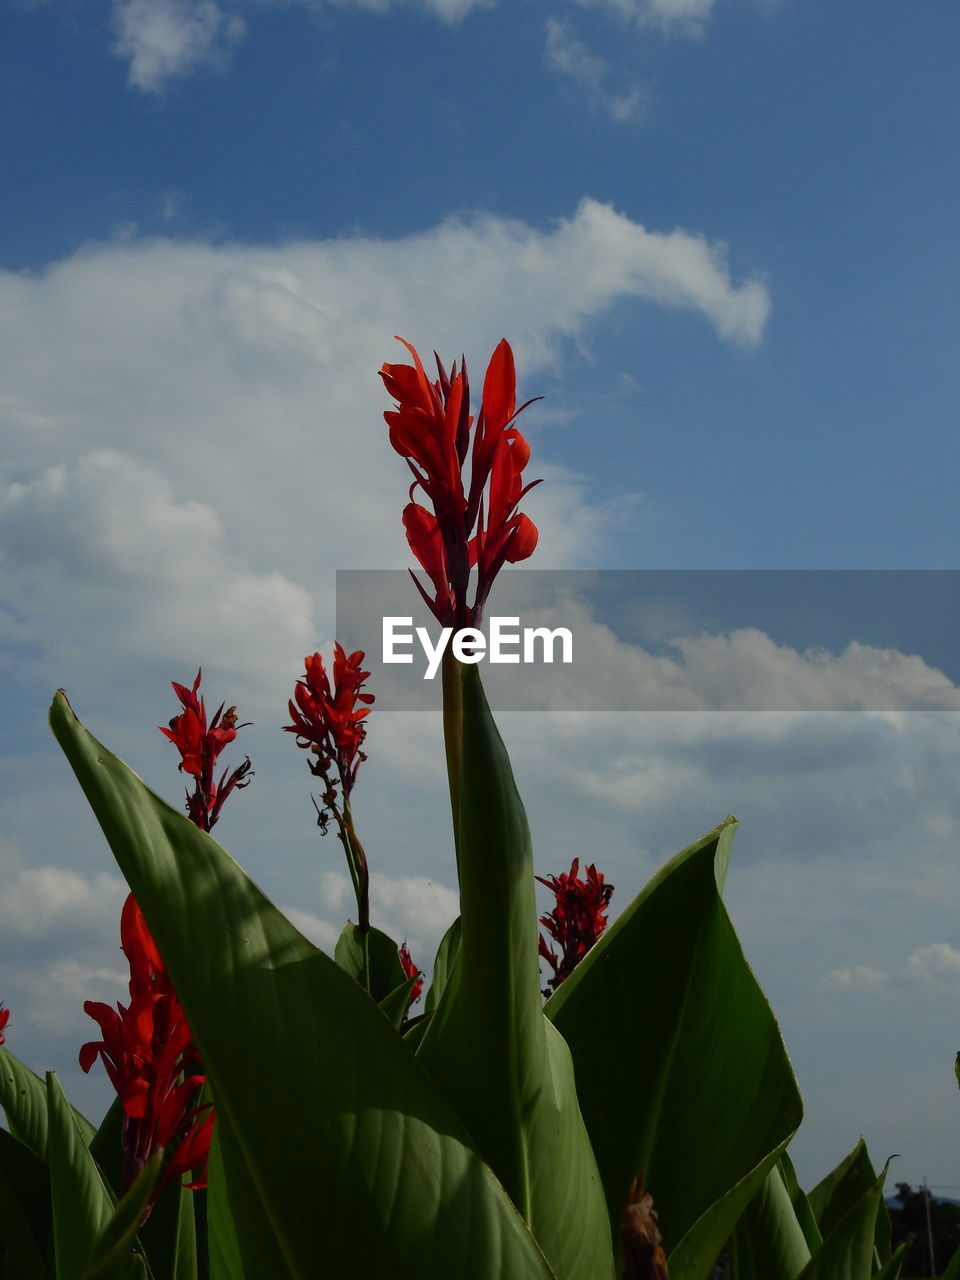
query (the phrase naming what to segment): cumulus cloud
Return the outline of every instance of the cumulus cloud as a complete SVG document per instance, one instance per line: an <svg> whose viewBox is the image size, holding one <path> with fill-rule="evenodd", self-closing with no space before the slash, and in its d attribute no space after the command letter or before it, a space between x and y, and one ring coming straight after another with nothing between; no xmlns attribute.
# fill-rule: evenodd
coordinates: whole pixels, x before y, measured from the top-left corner
<svg viewBox="0 0 960 1280"><path fill-rule="evenodd" d="M0 625L30 652L31 670L54 669L60 683L83 663L100 672L159 655L190 665L192 654L217 652L223 664L255 685L282 656L295 660L320 643L331 620L332 568L406 563L395 520L404 487L402 463L383 445L383 392L374 374L398 330L428 349L445 333L455 334L458 348L486 356L503 332L505 299L524 389L612 303L627 298L702 311L722 337L748 345L759 341L770 305L759 281L732 282L721 248L688 231L653 232L607 205L586 198L572 216L545 230L497 218L455 219L397 242L358 238L266 248L162 242L93 246L38 275L0 274L0 334L4 358L0 414L9 442L0 471L0 593L10 606ZM546 462L550 483L530 495L530 510L557 565L599 554L608 513L585 502L581 482Z"/></svg>
<svg viewBox="0 0 960 1280"><path fill-rule="evenodd" d="M169 80L185 75L200 66L222 63L232 48L243 36L246 24L238 14L226 14L213 0L116 0L113 16L115 32L114 53L129 62L128 83L145 92L157 92L163 89Z"/></svg>
<svg viewBox="0 0 960 1280"><path fill-rule="evenodd" d="M643 105L639 87L633 86L622 92L614 92L609 88L610 69L606 61L593 51L577 37L569 23L552 17L545 24L546 37L544 59L548 67L586 90L589 100L607 112L613 120L621 123L637 118Z"/></svg>

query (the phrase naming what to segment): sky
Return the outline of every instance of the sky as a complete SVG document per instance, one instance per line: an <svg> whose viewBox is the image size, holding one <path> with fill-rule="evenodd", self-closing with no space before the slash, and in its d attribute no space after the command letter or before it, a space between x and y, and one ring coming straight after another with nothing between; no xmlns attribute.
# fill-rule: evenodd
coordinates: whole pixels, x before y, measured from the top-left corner
<svg viewBox="0 0 960 1280"><path fill-rule="evenodd" d="M155 729L179 709L168 685L203 671L209 706L238 703L256 779L227 805L216 835L302 930L329 949L351 906L337 845L316 832L305 761L280 728L304 655L333 645L337 570L401 570L411 562L399 521L410 477L387 440L379 365L405 358L396 333L449 361L465 353L475 384L501 336L514 345L527 436L539 485L524 502L541 535L532 567L557 571L775 570L776 590L742 618L712 578L699 605L649 611L628 586L612 612L576 599L577 696L548 710L498 713L530 819L539 874L593 860L615 885L614 914L668 857L733 812L741 819L725 898L748 957L779 1018L807 1111L791 1152L811 1186L864 1134L877 1164L896 1151L890 1179L960 1192L960 1104L952 1062L960 1041L959 688L952 575L890 591L883 620L831 572L952 570L958 533L956 316L960 10L952 3L811 4L796 0L340 0L0 0L0 143L5 191L0 216L0 999L12 1010L6 1043L36 1070L58 1069L71 1099L96 1120L109 1100L103 1077L81 1075L76 1050L94 1032L82 1001L124 998L117 927L124 886L45 723L52 692L62 685L84 723L175 805L183 798L173 750ZM437 711L374 713L355 806L373 871L374 922L404 938L424 966L457 908ZM639 680L666 681L682 711L619 710ZM813 618L791 596L794 570L812 570L826 592Z"/></svg>

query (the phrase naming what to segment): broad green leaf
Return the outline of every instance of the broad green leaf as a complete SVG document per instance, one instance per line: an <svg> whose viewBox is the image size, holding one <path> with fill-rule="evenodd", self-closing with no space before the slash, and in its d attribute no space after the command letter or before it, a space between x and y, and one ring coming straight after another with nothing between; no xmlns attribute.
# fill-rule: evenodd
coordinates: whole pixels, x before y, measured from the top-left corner
<svg viewBox="0 0 960 1280"><path fill-rule="evenodd" d="M8 1236L20 1233L22 1219L31 1235L35 1250L42 1256L49 1242L51 1227L51 1211L49 1175L45 1163L26 1146L4 1129L0 1129L0 1175L3 1185L0 1189L0 1242L9 1243ZM28 1264L23 1261L23 1269L27 1272Z"/></svg>
<svg viewBox="0 0 960 1280"><path fill-rule="evenodd" d="M385 933L372 927L368 930L365 941L358 925L348 921L336 943L334 958L337 964L363 986L364 962L364 946L366 945L369 968L370 993L375 1002L379 1002L392 993L406 978L400 961L397 943Z"/></svg>
<svg viewBox="0 0 960 1280"><path fill-rule="evenodd" d="M736 821L732 818L673 858L642 890L545 1005L545 1012L568 1042L574 1060L582 1109L601 1173L614 1230L634 1174L641 1170L657 1211L673 1280L704 1280L731 1230L801 1121L802 1104L775 1018L745 959L720 895Z"/></svg>
<svg viewBox="0 0 960 1280"><path fill-rule="evenodd" d="M886 1174L885 1168L882 1175L857 1199L851 1204L824 1237L823 1243L800 1275L800 1280L869 1280L873 1274L875 1254L874 1241L878 1212L882 1202L882 1189Z"/></svg>
<svg viewBox="0 0 960 1280"><path fill-rule="evenodd" d="M459 952L461 937L461 920L458 916L445 932L438 947L434 962L431 983L424 1001L424 1013L429 1014L435 1010L448 980L453 965Z"/></svg>
<svg viewBox="0 0 960 1280"><path fill-rule="evenodd" d="M806 1240L780 1166L776 1163L767 1175L738 1223L731 1239L731 1273L734 1280L797 1280L811 1259L811 1249Z"/></svg>
<svg viewBox="0 0 960 1280"><path fill-rule="evenodd" d="M394 1028L399 1032L410 1001L410 996L417 977L404 979L402 983L385 997L378 1001L378 1007Z"/></svg>
<svg viewBox="0 0 960 1280"><path fill-rule="evenodd" d="M149 1269L155 1280L197 1280L197 1263L193 1205L193 1193L169 1184L161 1192L148 1219L139 1232L139 1244L149 1261ZM90 1144L91 1153L116 1196L121 1192L122 1149L122 1104L115 1098Z"/></svg>
<svg viewBox="0 0 960 1280"><path fill-rule="evenodd" d="M481 1280L497 1275L546 1280L550 1271L533 1238L476 1152L463 1127L394 1030L354 980L298 933L214 840L158 798L79 724L61 692L54 700L50 721L148 922L189 1021L216 1102L225 1182L241 1247L247 1249L246 1223L233 1206L234 1185L255 1192L277 1247L278 1266L254 1278L310 1280L320 1272L363 1280L389 1274L392 1280L418 1280L431 1273Z"/></svg>
<svg viewBox="0 0 960 1280"><path fill-rule="evenodd" d="M89 1144L91 1152L105 1178L117 1197L121 1195L122 1163L122 1138L123 1106L118 1096L112 1102Z"/></svg>
<svg viewBox="0 0 960 1280"><path fill-rule="evenodd" d="M221 1120L214 1127L208 1162L207 1227L210 1280L245 1280L245 1276L239 1242L227 1191L220 1149ZM254 1193L252 1197L256 1213L263 1213L259 1198ZM236 1177L232 1185L236 1196L239 1192ZM273 1234L267 1226L268 1236Z"/></svg>
<svg viewBox="0 0 960 1280"><path fill-rule="evenodd" d="M0 1274L16 1277L20 1280L46 1280L46 1267L27 1212L14 1188L8 1166L1 1166L0 1171Z"/></svg>
<svg viewBox="0 0 960 1280"><path fill-rule="evenodd" d="M800 1187L792 1161L787 1151L783 1151L778 1161L779 1169L809 1250L813 1255L822 1243L822 1233L811 1205L807 1197Z"/></svg>
<svg viewBox="0 0 960 1280"><path fill-rule="evenodd" d="M540 995L537 917L529 833L507 754L493 721L475 667L465 667L462 674L463 728L459 802L461 941L459 955L417 1054L445 1093L531 1228L557 1275L566 1280L602 1280L613 1275L613 1254L602 1188L578 1104L570 1054L560 1034L543 1017Z"/></svg>
<svg viewBox="0 0 960 1280"><path fill-rule="evenodd" d="M890 1258L876 1274L876 1280L897 1280L900 1275L905 1256L913 1241L907 1240L901 1243L892 1253ZM948 1272L944 1274L941 1280L960 1280L960 1269L953 1273L948 1267ZM960 1250L957 1251L956 1259L960 1259ZM958 1261L958 1268L960 1268L960 1261Z"/></svg>
<svg viewBox="0 0 960 1280"><path fill-rule="evenodd" d="M108 1276L120 1274L134 1244L140 1222L148 1206L162 1168L162 1152L154 1153L140 1171L127 1192L121 1198L101 1234L84 1275L84 1280L104 1280Z"/></svg>
<svg viewBox="0 0 960 1280"><path fill-rule="evenodd" d="M808 1199L824 1238L832 1232L835 1226L853 1204L872 1188L876 1181L877 1174L870 1160L864 1140L862 1136L850 1153L808 1193ZM881 1197L876 1223L875 1245L879 1262L884 1265L890 1260L892 1227L888 1211Z"/></svg>
<svg viewBox="0 0 960 1280"><path fill-rule="evenodd" d="M90 1153L87 1143L63 1094L55 1073L49 1072L47 1076L47 1160L50 1173L53 1220L53 1233L58 1280L83 1280L104 1231L113 1217L115 1202ZM121 1280L132 1273L127 1266L120 1262L102 1273L102 1280Z"/></svg>
<svg viewBox="0 0 960 1280"><path fill-rule="evenodd" d="M47 1089L43 1081L4 1047L0 1047L0 1105L5 1111L10 1132L42 1160L46 1161L48 1122L47 1114L48 1100ZM77 1112L70 1108L84 1142L88 1145L95 1133L93 1126Z"/></svg>

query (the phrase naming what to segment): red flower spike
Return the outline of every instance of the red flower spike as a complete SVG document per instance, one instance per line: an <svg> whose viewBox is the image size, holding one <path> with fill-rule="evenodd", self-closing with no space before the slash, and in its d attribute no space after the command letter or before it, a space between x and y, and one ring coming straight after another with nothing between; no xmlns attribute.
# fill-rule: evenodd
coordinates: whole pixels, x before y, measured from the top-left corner
<svg viewBox="0 0 960 1280"><path fill-rule="evenodd" d="M173 1149L173 1155L164 1168L147 1212L165 1186L189 1173L198 1174L188 1185L195 1188L206 1184L206 1165L214 1118L210 1104L196 1105L199 1090L205 1082L188 1024L139 907L131 893L125 901L121 918L121 944L130 966L130 1003L113 1008L101 1002L86 1001L83 1010L99 1024L102 1039L82 1045L78 1062L86 1074L99 1056L123 1107L121 1130L123 1148L122 1183L126 1190L156 1149Z"/></svg>
<svg viewBox="0 0 960 1280"><path fill-rule="evenodd" d="M539 953L552 969L544 995L550 995L573 971L604 931L607 925L606 912L614 887L604 882L603 874L598 872L592 863L586 869L586 880L578 877L579 859L574 859L569 872L546 878L537 876L537 880L552 890L556 898L555 909L539 919L540 923L561 949L559 957L541 933L539 940Z"/></svg>
<svg viewBox="0 0 960 1280"><path fill-rule="evenodd" d="M284 731L295 733L298 747L310 750L317 758L310 765L312 772L326 781L328 794L334 802L338 785L345 800L349 799L360 764L367 758L361 749L366 735L365 719L369 714L369 707L375 700L374 695L361 691L370 673L361 669L365 652L356 651L348 656L339 643L335 643L332 683L319 652L305 658L305 676L297 682L289 708L292 724L284 726ZM325 810L332 802L325 799Z"/></svg>
<svg viewBox="0 0 960 1280"><path fill-rule="evenodd" d="M9 1021L10 1015L10 1011L0 1002L0 1045L5 1044L5 1029Z"/></svg>
<svg viewBox="0 0 960 1280"><path fill-rule="evenodd" d="M398 949L399 958L405 975L407 979L417 978L411 989L408 1004L408 1009L421 998L423 987L423 978L422 971L416 966L411 957L405 940Z"/></svg>
<svg viewBox="0 0 960 1280"><path fill-rule="evenodd" d="M232 791L247 786L252 772L249 757L230 774L225 769L217 783L214 778L217 759L224 749L236 738L239 726L235 706L225 711L222 703L208 726L204 702L197 692L201 681L199 669L191 689L172 681L172 686L183 707L183 712L170 720L168 729L159 725L160 731L176 746L181 756L180 770L194 777L195 785L193 794L188 792L186 808L191 821L203 830L210 831L217 821L224 802Z"/></svg>
<svg viewBox="0 0 960 1280"><path fill-rule="evenodd" d="M379 372L387 391L397 400L397 409L384 414L394 449L405 458L415 479L402 518L411 550L430 579L434 594L431 598L417 579L417 584L432 613L445 625L477 627L494 580L505 563L516 563L531 556L537 544L537 530L528 517L516 510L521 499L538 481L523 485L522 474L531 454L527 442L512 423L527 404L516 407L516 377L512 349L503 339L492 355L484 379L482 402L470 446L470 435L475 423L469 411L469 385L464 361L445 372L438 356L438 382L431 383L414 346L400 338L412 356L415 366L384 364ZM478 570L473 604L467 600L471 568ZM418 486L430 500L432 512L413 500ZM469 454L471 471L469 486L465 491L463 472Z"/></svg>

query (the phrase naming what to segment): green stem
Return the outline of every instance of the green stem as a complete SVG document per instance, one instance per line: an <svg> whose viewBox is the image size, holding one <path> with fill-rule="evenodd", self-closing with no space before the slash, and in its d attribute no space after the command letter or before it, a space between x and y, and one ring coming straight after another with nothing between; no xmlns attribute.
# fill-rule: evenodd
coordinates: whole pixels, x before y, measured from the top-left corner
<svg viewBox="0 0 960 1280"><path fill-rule="evenodd" d="M460 857L459 802L462 749L462 692L460 664L449 647L444 652L442 663L443 729L455 848L459 878Z"/></svg>

